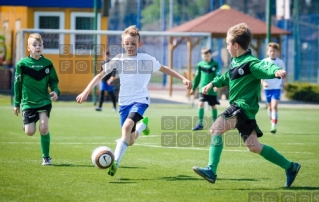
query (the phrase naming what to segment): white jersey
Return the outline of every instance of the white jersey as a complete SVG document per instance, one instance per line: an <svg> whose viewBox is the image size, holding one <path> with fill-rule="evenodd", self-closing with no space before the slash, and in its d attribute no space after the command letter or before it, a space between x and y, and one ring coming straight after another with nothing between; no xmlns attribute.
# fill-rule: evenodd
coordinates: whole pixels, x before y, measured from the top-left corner
<svg viewBox="0 0 319 202"><path fill-rule="evenodd" d="M129 105L135 102L141 103L150 104L150 99L149 92L147 86L151 78L151 74L158 71L161 67L161 64L153 57L147 54L139 53L135 56L127 56L120 54L115 57L108 63L103 66L104 71L107 73L111 72L115 67L118 72L120 80L119 105Z"/></svg>
<svg viewBox="0 0 319 202"><path fill-rule="evenodd" d="M264 89L281 89L282 87L282 79L275 78L273 79L264 79L264 80L268 85L268 87L264 87ZM274 60L268 57L268 58L263 59L263 61L266 61L274 63L275 65L283 69L284 70L285 70L285 66L283 61L281 59L277 58Z"/></svg>

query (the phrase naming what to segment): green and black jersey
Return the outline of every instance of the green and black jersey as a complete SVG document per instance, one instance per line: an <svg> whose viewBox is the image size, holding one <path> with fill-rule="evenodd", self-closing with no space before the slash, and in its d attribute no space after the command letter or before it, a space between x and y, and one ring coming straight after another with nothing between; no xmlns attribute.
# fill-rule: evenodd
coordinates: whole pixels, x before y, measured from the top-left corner
<svg viewBox="0 0 319 202"><path fill-rule="evenodd" d="M232 58L232 60L228 70L223 76L216 77L212 83L216 87L229 86L229 103L231 104L236 103L245 113L249 119L254 119L259 109L259 104L261 88L261 79L270 79L275 78L275 72L281 68L269 62L261 61L257 58L251 55L251 51L249 49L246 53L236 58Z"/></svg>
<svg viewBox="0 0 319 202"><path fill-rule="evenodd" d="M41 56L39 60L35 60L29 56L19 61L16 67L15 79L14 86L14 106L19 108L21 103L22 110L41 107L46 105L51 104L51 99L49 93L48 87L59 95L60 92L58 86L58 77L54 67L51 61L45 57Z"/></svg>
<svg viewBox="0 0 319 202"><path fill-rule="evenodd" d="M195 90L198 86L199 88L199 93L202 93L202 87L206 86L208 84L213 81L215 77L220 75L220 71L218 63L213 60L209 61L211 62L202 61L197 64L197 66L193 84L192 90ZM217 92L213 92L215 91L212 89L210 89L207 94L210 95L217 95Z"/></svg>

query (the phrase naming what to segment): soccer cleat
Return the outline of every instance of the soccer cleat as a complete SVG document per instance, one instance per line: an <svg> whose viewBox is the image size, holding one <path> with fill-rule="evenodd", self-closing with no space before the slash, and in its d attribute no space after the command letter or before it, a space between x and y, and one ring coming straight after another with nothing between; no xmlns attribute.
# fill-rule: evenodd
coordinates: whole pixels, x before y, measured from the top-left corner
<svg viewBox="0 0 319 202"><path fill-rule="evenodd" d="M102 108L99 107L94 110L98 111L102 111Z"/></svg>
<svg viewBox="0 0 319 202"><path fill-rule="evenodd" d="M43 160L42 165L44 166L51 165L51 158L49 157L43 157Z"/></svg>
<svg viewBox="0 0 319 202"><path fill-rule="evenodd" d="M200 176L207 180L209 182L214 184L216 180L217 176L217 174L216 176L208 165L206 168L203 168L195 166L193 167L193 171L199 175Z"/></svg>
<svg viewBox="0 0 319 202"><path fill-rule="evenodd" d="M150 133L150 128L148 126L148 121L149 121L148 117L144 117L142 120L142 121L146 126L147 127L143 130L143 134L145 135L149 135Z"/></svg>
<svg viewBox="0 0 319 202"><path fill-rule="evenodd" d="M203 130L203 125L201 124L199 124L192 129L194 131L200 130Z"/></svg>
<svg viewBox="0 0 319 202"><path fill-rule="evenodd" d="M114 176L118 168L118 162L115 160L112 165L108 170L108 175L113 176Z"/></svg>
<svg viewBox="0 0 319 202"><path fill-rule="evenodd" d="M292 167L286 171L287 180L285 186L286 187L290 187L294 181L301 167L301 165L297 163L293 162L292 163Z"/></svg>
<svg viewBox="0 0 319 202"><path fill-rule="evenodd" d="M276 128L277 127L273 126L270 131L271 133L275 134L276 132Z"/></svg>

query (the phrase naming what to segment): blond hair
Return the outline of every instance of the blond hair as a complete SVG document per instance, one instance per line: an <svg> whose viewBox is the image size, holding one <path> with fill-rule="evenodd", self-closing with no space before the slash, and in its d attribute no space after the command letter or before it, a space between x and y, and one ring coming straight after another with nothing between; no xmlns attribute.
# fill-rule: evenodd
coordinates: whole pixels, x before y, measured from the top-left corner
<svg viewBox="0 0 319 202"><path fill-rule="evenodd" d="M43 43L43 41L41 35L38 33L32 33L34 34L30 34L28 38L28 42L30 38L31 39L34 39L41 43L42 45Z"/></svg>
<svg viewBox="0 0 319 202"><path fill-rule="evenodd" d="M138 36L138 40L140 43L140 36L138 28L134 25L127 27L122 34L121 38L122 36L122 38L126 35L127 35L134 36L132 37Z"/></svg>
<svg viewBox="0 0 319 202"><path fill-rule="evenodd" d="M270 42L268 45L268 47L270 47L278 51L279 51L279 44L278 44L274 42Z"/></svg>
<svg viewBox="0 0 319 202"><path fill-rule="evenodd" d="M237 43L242 49L247 50L251 41L252 37L252 35L251 31L246 23L241 23L237 24L228 29L227 33L227 37L229 37L230 41L232 44Z"/></svg>

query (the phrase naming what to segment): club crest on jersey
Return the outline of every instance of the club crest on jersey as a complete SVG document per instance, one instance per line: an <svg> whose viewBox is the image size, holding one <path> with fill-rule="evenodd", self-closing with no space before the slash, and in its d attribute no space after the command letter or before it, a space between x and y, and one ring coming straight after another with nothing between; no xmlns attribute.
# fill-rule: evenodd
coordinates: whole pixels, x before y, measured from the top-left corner
<svg viewBox="0 0 319 202"><path fill-rule="evenodd" d="M242 75L244 74L244 70L241 68L239 68L238 71L239 74Z"/></svg>
<svg viewBox="0 0 319 202"><path fill-rule="evenodd" d="M49 74L50 71L49 68L46 68L45 71L46 74Z"/></svg>
<svg viewBox="0 0 319 202"><path fill-rule="evenodd" d="M211 70L214 71L215 71L215 67L212 67Z"/></svg>

